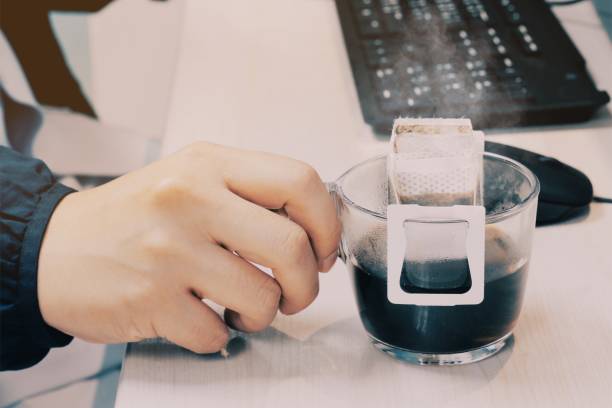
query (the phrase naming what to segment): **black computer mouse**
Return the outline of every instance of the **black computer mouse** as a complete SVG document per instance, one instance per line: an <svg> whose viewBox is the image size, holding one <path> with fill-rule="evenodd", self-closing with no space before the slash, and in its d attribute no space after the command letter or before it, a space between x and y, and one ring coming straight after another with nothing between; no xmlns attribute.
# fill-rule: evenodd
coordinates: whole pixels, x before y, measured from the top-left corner
<svg viewBox="0 0 612 408"><path fill-rule="evenodd" d="M518 148L498 143L486 141L485 146L485 151L505 156L515 160L529 168L539 179L541 186L541 191L539 197L537 215L537 225L548 225L571 219L586 213L593 198L593 188L591 182L584 173L553 158Z"/></svg>

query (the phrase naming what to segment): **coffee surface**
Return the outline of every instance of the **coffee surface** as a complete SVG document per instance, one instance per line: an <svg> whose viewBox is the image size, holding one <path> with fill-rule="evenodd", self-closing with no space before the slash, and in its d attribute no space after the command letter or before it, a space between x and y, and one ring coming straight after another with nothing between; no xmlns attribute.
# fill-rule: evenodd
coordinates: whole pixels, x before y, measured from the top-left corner
<svg viewBox="0 0 612 408"><path fill-rule="evenodd" d="M404 292L411 293L439 293L460 294L469 291L472 282L467 258L428 262L423 262L405 261L402 268L400 282L400 286Z"/></svg>

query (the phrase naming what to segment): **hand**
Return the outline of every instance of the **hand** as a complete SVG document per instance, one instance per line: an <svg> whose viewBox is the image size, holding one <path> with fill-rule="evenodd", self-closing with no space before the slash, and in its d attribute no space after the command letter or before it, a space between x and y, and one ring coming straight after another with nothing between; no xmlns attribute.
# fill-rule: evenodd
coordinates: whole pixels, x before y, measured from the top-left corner
<svg viewBox="0 0 612 408"><path fill-rule="evenodd" d="M38 290L40 309L46 322L59 330L89 341L106 343L136 341L160 336L198 353L216 352L226 344L228 337L227 325L246 332L262 330L270 324L278 310L286 314L296 313L311 303L318 294L318 271L328 271L335 261L340 229L333 202L316 172L304 163L270 154L242 151L204 143L197 143L176 154L92 190L70 194L57 207L49 223L39 257ZM225 322L200 299L209 299L225 308ZM251 262L272 268L273 277L256 268ZM269 209L287 213L287 218Z"/></svg>

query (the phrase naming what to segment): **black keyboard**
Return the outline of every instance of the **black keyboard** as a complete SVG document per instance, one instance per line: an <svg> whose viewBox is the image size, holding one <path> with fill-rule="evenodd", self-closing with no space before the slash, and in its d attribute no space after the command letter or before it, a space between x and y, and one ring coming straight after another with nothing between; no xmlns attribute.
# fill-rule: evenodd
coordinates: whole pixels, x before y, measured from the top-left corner
<svg viewBox="0 0 612 408"><path fill-rule="evenodd" d="M544 0L335 0L338 10L364 118L378 132L389 134L393 119L399 116L422 117L470 117L477 128L488 128L586 121L599 108L609 102L608 93L597 90L586 69L584 60Z"/></svg>

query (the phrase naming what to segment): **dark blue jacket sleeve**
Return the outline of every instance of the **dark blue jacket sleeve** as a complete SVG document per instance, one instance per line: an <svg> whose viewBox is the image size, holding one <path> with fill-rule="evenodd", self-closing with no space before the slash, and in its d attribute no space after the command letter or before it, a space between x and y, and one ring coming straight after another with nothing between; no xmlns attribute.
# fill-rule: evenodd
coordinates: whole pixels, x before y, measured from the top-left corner
<svg viewBox="0 0 612 408"><path fill-rule="evenodd" d="M43 319L38 305L37 284L38 255L47 224L55 208L62 199L73 190L58 183L44 163L39 160L23 156L6 147L0 146L0 370L12 370L25 368L33 365L43 359L52 347L65 346L71 341L71 337L47 325Z"/></svg>

